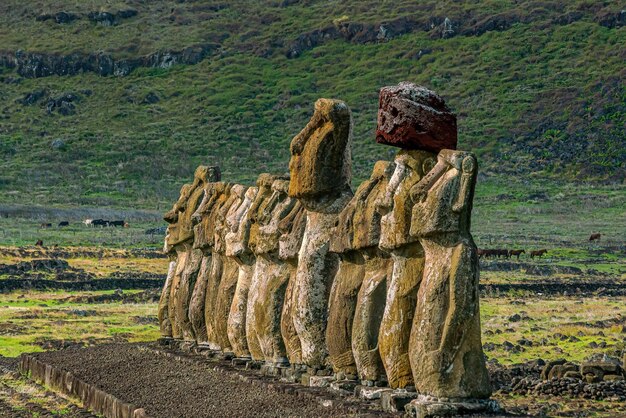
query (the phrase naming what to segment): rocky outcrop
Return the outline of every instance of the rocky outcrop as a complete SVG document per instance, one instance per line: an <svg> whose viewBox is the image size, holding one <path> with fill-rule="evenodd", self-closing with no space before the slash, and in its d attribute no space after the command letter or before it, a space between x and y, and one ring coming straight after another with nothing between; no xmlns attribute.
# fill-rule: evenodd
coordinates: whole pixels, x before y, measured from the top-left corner
<svg viewBox="0 0 626 418"><path fill-rule="evenodd" d="M75 20L80 18L80 15L75 13L63 11L58 12L53 14L47 14L49 13L39 15L36 17L36 21L41 21L54 20L58 24L65 24L70 23Z"/></svg>
<svg viewBox="0 0 626 418"><path fill-rule="evenodd" d="M568 25L584 18L592 20L598 24L610 28L618 28L626 24L626 10L600 10L590 14L588 10L575 10L564 13L555 17L549 18L546 9L538 8L532 8L528 10L503 12L498 14L478 13L465 13L457 11L453 16L423 14L424 17L403 17L377 23L343 22L310 31L299 35L284 46L284 54L289 58L296 58L306 51L334 40L343 40L353 43L362 44L378 42L385 42L408 33L417 32L428 32L431 39L446 39L458 36L480 36L488 32L509 30L514 24ZM256 51L262 55L267 54L267 49L260 48ZM286 43L273 40L272 44L279 46ZM417 12L414 16L421 14Z"/></svg>
<svg viewBox="0 0 626 418"><path fill-rule="evenodd" d="M115 12L97 11L90 12L86 15L88 19L97 23L103 26L113 26L118 24L121 19L125 19L133 17L137 15L138 11L134 9L126 9Z"/></svg>
<svg viewBox="0 0 626 418"><path fill-rule="evenodd" d="M37 78L55 75L63 76L70 75L75 75L86 72L92 72L102 76L126 76L139 67L158 68L168 68L174 65L181 64L195 65L218 49L218 44L202 44L191 46L178 51L172 50L158 51L151 54L135 58L115 58L110 54L102 52L88 54L77 52L66 55L29 52L19 50L15 52L0 52L0 66L17 69L18 74L27 78Z"/></svg>

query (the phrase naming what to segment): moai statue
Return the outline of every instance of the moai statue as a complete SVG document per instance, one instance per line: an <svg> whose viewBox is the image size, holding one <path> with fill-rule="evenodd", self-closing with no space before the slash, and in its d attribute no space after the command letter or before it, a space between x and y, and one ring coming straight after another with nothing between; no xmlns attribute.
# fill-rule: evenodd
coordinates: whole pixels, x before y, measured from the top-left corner
<svg viewBox="0 0 626 418"><path fill-rule="evenodd" d="M172 334L175 339L183 339L187 345L195 345L195 336L189 316L189 309L191 300L202 258L202 251L193 248L194 233L192 217L200 203L204 194L204 187L209 181L209 168L205 166L200 166L195 170L194 181L190 188L189 196L185 204L178 207L177 226L178 232L176 240L171 242L177 253L177 263L171 286L170 305L169 315L172 326Z"/></svg>
<svg viewBox="0 0 626 418"><path fill-rule="evenodd" d="M258 187L250 187L246 190L243 202L239 206L236 212L227 218L226 250L225 255L233 258L238 265L238 271L237 282L229 314L227 326L228 337L235 356L242 359L249 359L250 355L247 342L245 328L247 304L250 283L254 272L255 258L248 245L251 222L248 214L252 204L258 192Z"/></svg>
<svg viewBox="0 0 626 418"><path fill-rule="evenodd" d="M293 291L298 263L298 254L301 246L306 224L306 212L299 200L296 202L291 211L279 224L279 230L281 233L279 240L279 258L284 261L289 270L289 277L284 299L283 309L281 315L281 331L286 351L287 357L295 372L301 371L296 368L302 369L301 343L294 325L294 302ZM295 373L291 373L295 379Z"/></svg>
<svg viewBox="0 0 626 418"><path fill-rule="evenodd" d="M200 223L202 218L200 212L205 213L210 211L216 194L215 187L221 179L219 167L211 165L208 169L208 182L204 187L204 194L203 199L199 207L192 216L192 223L194 223L194 237L193 248L202 252L202 257L198 274L195 286L193 290L189 307L189 318L197 343L201 348L207 345L207 335L204 311L207 281L207 273L211 265L211 252L213 245L213 240L208 240L204 234L204 229Z"/></svg>
<svg viewBox="0 0 626 418"><path fill-rule="evenodd" d="M411 210L410 189L424 176L424 166L429 167L433 164L433 154L425 151L402 150L395 156L395 168L384 194L379 201L379 210L384 214L381 219L381 231L379 247L390 254L393 266L391 276L388 281L385 307L378 337L380 354L390 387L394 389L408 386L414 384L408 356L408 347L418 288L422 278L424 262L424 252L418 240L410 235Z"/></svg>
<svg viewBox="0 0 626 418"><path fill-rule="evenodd" d="M361 184L350 201L339 214L332 235L329 252L339 255L338 268L331 287L328 305L328 321L326 331L326 346L328 350L330 364L335 374L356 375L356 366L352 352L351 340L352 334L352 325L358 292L362 282L364 273L364 261L361 253L355 250L353 244L353 218L358 202L365 199L370 190L366 182Z"/></svg>
<svg viewBox="0 0 626 418"><path fill-rule="evenodd" d="M174 205L172 209L165 214L164 219L169 224L167 230L163 252L168 255L170 261L166 281L163 287L158 307L158 318L162 337L165 339L173 338L172 325L170 315L170 308L173 313L173 306L170 306L170 299L172 291L172 285L176 273L177 253L175 249L175 245L178 241L179 231L178 224L178 216L181 209L185 206L192 189L192 184L184 184L181 189L179 199ZM178 329L175 333L179 336Z"/></svg>
<svg viewBox="0 0 626 418"><path fill-rule="evenodd" d="M206 242L211 242L211 249L210 266L203 272L206 276L202 278L206 281L205 302L204 311L207 336L207 341L202 348L207 348L215 352L221 351L221 348L215 327L214 320L215 309L217 302L219 287L224 269L224 257L223 252L215 250L215 233L216 227L219 221L220 210L228 203L232 203L232 199L230 202L232 184L220 182L215 184L213 189L214 193L213 197L206 196L206 206L201 205L197 214L200 218L199 228L201 228L203 236Z"/></svg>
<svg viewBox="0 0 626 418"><path fill-rule="evenodd" d="M213 325L221 351L226 355L230 356L234 354L228 335L228 320L239 274L239 266L235 258L227 256L226 252L227 248L226 242L226 238L228 230L228 218L234 216L240 205L244 202L246 189L244 186L236 184L232 186L229 198L219 210L216 220L214 235L214 254L217 253L222 257L222 275L219 283L215 307L213 314Z"/></svg>
<svg viewBox="0 0 626 418"><path fill-rule="evenodd" d="M362 186L367 193L363 193L364 199L358 201L353 218L353 247L359 252L364 261L364 269L362 283L358 292L352 328L352 351L359 378L363 384L371 385L384 379L385 371L380 357L378 339L384 311L387 293L386 289L391 275L393 263L389 255L378 248L380 240L382 215L379 211L378 202L386 191L389 180L395 169L395 164L385 161L379 161L375 164L371 177Z"/></svg>
<svg viewBox="0 0 626 418"><path fill-rule="evenodd" d="M280 222L288 216L296 204L296 200L288 196L289 180L276 180L271 184L272 194L268 203L265 207L263 217L267 222L259 227L256 243L256 263L254 279L259 282L253 286L257 289L255 301L252 305L252 315L259 344L267 366L283 366L288 363L285 347L281 333L281 316L286 290L290 276L290 268L279 256L279 241L281 234L279 227Z"/></svg>
<svg viewBox="0 0 626 418"><path fill-rule="evenodd" d="M396 166L385 195L380 202L381 212L389 211L382 218L380 248L390 253L393 261L393 272L387 288L387 299L379 336L380 353L391 388L403 388L414 383L408 355L410 335L418 289L423 276L424 260L424 251L418 239L410 235L412 203L409 190L428 173L435 163L435 153L444 148L455 148L457 140L456 119L439 96L429 90L411 83L400 83L399 85L381 88L377 132L377 142L403 148L395 158Z"/></svg>
<svg viewBox="0 0 626 418"><path fill-rule="evenodd" d="M421 416L440 415L456 415L466 409L465 404L471 403L476 411L497 409L497 403L485 400L492 393L485 363L481 340L479 304L479 268L476 246L470 233L470 221L477 167L476 158L472 153L449 150L443 150L439 153L437 165L411 190L412 199L415 203L412 214L411 234L419 238L425 253L424 279L419 289L409 348L410 357L416 388L421 396L412 403Z"/></svg>
<svg viewBox="0 0 626 418"><path fill-rule="evenodd" d="M263 266L259 269L258 253L263 251L260 239L260 228L270 222L271 218L271 213L278 201L275 197L271 187L275 180L281 179L281 177L265 173L259 176L257 182L258 192L248 211L247 220L250 224L248 245L250 249L254 254L255 267L250 282L246 310L246 314L245 329L248 348L251 358L256 361L264 361L264 355L261 347L256 322L256 313L255 306L263 301L259 301L260 295L261 276L264 272L263 260L259 261Z"/></svg>
<svg viewBox="0 0 626 418"><path fill-rule="evenodd" d="M305 128L292 140L291 148L289 196L299 199L306 211L306 228L299 255L298 265L292 294L294 307L294 325L300 339L302 362L313 369L327 367L326 356L325 332L327 321L327 311L329 291L338 266L338 256L328 251L331 238L331 232L339 213L351 198L352 194L349 186L351 177L351 112L345 103L337 100L319 99L315 104L314 114Z"/></svg>

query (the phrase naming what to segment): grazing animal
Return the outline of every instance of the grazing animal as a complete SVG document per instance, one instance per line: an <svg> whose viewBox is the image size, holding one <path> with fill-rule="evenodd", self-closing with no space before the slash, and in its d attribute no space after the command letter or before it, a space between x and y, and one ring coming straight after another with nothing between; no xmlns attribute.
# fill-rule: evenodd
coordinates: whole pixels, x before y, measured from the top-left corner
<svg viewBox="0 0 626 418"><path fill-rule="evenodd" d="M42 246L43 248L43 241L41 240L37 240L36 244L34 245L38 246Z"/></svg>
<svg viewBox="0 0 626 418"><path fill-rule="evenodd" d="M531 251L530 253L530 257L532 258L537 257L541 258L540 257L547 253L547 251L546 249L542 249L541 250Z"/></svg>
<svg viewBox="0 0 626 418"><path fill-rule="evenodd" d="M51 228L52 226L52 224L50 223L41 223L40 226L40 228Z"/></svg>
<svg viewBox="0 0 626 418"><path fill-rule="evenodd" d="M510 250L508 256L510 259L512 256L516 256L519 261L520 254L525 253L525 250L521 249L523 250Z"/></svg>
<svg viewBox="0 0 626 418"><path fill-rule="evenodd" d="M101 219L94 219L93 221L92 219L91 225L95 227L97 226L104 227L109 226L109 221Z"/></svg>
<svg viewBox="0 0 626 418"><path fill-rule="evenodd" d="M118 227L116 226L124 227L125 221L123 220L115 220L117 221L113 221L109 222L109 226L111 226Z"/></svg>
<svg viewBox="0 0 626 418"><path fill-rule="evenodd" d="M61 221L58 225L58 227L64 227L69 226L69 222L67 221Z"/></svg>
<svg viewBox="0 0 626 418"><path fill-rule="evenodd" d="M488 250L478 248L477 250L477 254L479 259L484 256L486 257L487 253Z"/></svg>
<svg viewBox="0 0 626 418"><path fill-rule="evenodd" d="M83 222L84 225L89 227L94 225L92 225L93 220L91 219L85 219Z"/></svg>
<svg viewBox="0 0 626 418"><path fill-rule="evenodd" d="M128 222L124 222L124 223L123 227L125 228L129 228L130 226Z"/></svg>
<svg viewBox="0 0 626 418"><path fill-rule="evenodd" d="M601 233L594 233L590 235L589 241L600 240L601 238Z"/></svg>

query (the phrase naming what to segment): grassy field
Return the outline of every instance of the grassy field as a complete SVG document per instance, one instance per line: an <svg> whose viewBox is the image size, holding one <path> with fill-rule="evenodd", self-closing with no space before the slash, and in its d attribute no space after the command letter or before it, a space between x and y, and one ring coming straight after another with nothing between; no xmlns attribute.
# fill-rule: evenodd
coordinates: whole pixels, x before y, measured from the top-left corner
<svg viewBox="0 0 626 418"><path fill-rule="evenodd" d="M354 186L369 175L375 160L392 158L395 149L374 144L378 88L407 79L440 92L459 116L460 148L477 152L484 175L524 188L527 179L540 184L546 177L564 183L586 179L622 182L626 150L624 131L626 104L623 45L626 41L626 28L601 26L602 17L621 10L612 2L494 1L471 3L424 1L372 2L306 1L280 8L280 2L239 1L201 5L191 2L172 4L164 0L133 4L139 15L108 28L82 18L68 24L35 21L38 14L65 10L83 14L95 10L115 11L128 6L121 1L36 1L25 5L16 0L9 0L0 4L0 37L4 49L66 54L104 51L119 59L209 42L220 44L218 52L196 65L138 69L126 77L101 77L92 73L34 79L20 77L14 69L0 68L0 80L5 97L0 130L0 203L37 203L129 207L161 211L175 200L181 184L189 180L198 164L220 164L225 180L251 184L261 171L286 172L291 138L305 126L317 97L332 97L345 100L352 109L354 120ZM383 42L358 43L339 39L324 40L292 59L284 53L302 35L334 25L379 23L400 18L425 20L447 17L460 26L457 35L443 40L435 31L414 30ZM80 96L73 115L46 112L46 102L68 91ZM460 34L495 17L507 22L501 29L485 31L478 36ZM19 103L28 93L43 90L46 96L31 106ZM569 13L579 13L579 18L566 25L557 22ZM159 99L151 104L144 100L151 93ZM51 146L58 139L62 146Z"/></svg>
<svg viewBox="0 0 626 418"><path fill-rule="evenodd" d="M114 292L104 292L25 292L0 294L0 356L17 356L22 353L64 348L71 344L94 344L115 341L155 341L159 336L156 318L156 303L92 303L84 302L85 298ZM132 294L140 291L126 291Z"/></svg>

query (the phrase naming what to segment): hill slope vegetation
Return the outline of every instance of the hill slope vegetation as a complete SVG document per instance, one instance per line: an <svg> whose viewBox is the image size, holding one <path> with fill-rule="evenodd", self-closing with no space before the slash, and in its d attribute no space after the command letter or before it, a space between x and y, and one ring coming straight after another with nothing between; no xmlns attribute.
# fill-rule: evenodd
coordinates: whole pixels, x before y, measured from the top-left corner
<svg viewBox="0 0 626 418"><path fill-rule="evenodd" d="M251 183L261 171L286 172L291 138L306 124L317 97L333 97L347 101L355 120L353 167L356 182L368 176L375 160L392 158L396 149L374 144L378 89L407 79L438 91L459 116L460 148L478 153L483 178L535 180L623 182L626 159L626 65L626 12L613 1L492 0L463 2L426 0L368 1L283 0L279 1L99 1L41 0L28 2L5 0L0 5L0 129L0 200L6 203L105 205L152 208L175 199L181 184L189 180L198 164L219 164L225 180Z"/></svg>

